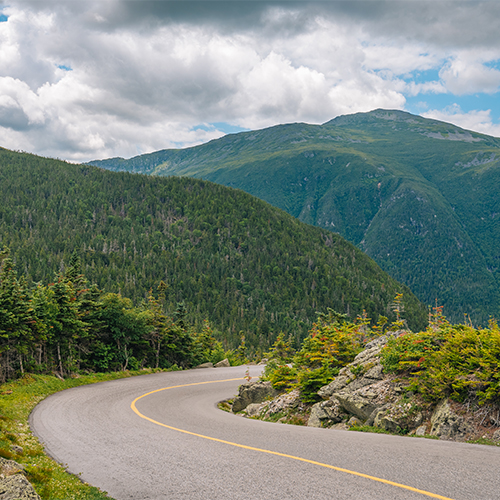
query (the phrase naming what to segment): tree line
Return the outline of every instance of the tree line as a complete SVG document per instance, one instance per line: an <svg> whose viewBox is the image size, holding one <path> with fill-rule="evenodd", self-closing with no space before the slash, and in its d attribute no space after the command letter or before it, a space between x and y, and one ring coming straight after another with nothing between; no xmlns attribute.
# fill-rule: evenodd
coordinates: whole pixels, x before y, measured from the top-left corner
<svg viewBox="0 0 500 500"><path fill-rule="evenodd" d="M184 303L179 303L171 316L165 312L165 293L168 285L161 281L156 292L150 291L146 300L136 308L131 300L115 293L104 293L94 284L89 284L82 271L80 258L74 253L65 272L56 273L53 282L47 284L37 283L29 285L25 276L18 278L8 250L4 249L0 254L0 383L27 373L54 373L62 377L78 372L102 372L146 368L186 368L208 361L217 362L227 355L220 342L216 341L209 323L205 322L201 329L196 329L187 323L187 313ZM236 362L239 353L229 353Z"/></svg>

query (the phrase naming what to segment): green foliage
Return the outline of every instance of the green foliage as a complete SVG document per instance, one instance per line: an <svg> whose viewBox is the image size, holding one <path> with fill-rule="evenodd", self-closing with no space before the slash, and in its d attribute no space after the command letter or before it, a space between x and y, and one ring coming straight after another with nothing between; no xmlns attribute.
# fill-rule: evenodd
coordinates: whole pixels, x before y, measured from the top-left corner
<svg viewBox="0 0 500 500"><path fill-rule="evenodd" d="M270 381L276 390L281 391L291 388L295 385L297 379L298 373L297 369L295 367L285 364L280 364L275 360L271 360L266 366L262 379Z"/></svg>
<svg viewBox="0 0 500 500"><path fill-rule="evenodd" d="M292 338L290 337L286 341L284 332L280 332L277 337L276 341L273 343L272 347L269 352L264 353L265 358L269 360L275 360L282 364L286 364L291 362L293 357L295 353L295 349L292 347Z"/></svg>
<svg viewBox="0 0 500 500"><path fill-rule="evenodd" d="M321 400L317 393L319 389L332 381L334 376L338 374L338 369L333 369L327 360L325 360L323 366L314 369L306 368L299 371L298 378L298 387L300 388L302 400L306 403L314 403Z"/></svg>
<svg viewBox="0 0 500 500"><path fill-rule="evenodd" d="M207 361L218 362L226 356L221 342L215 339L210 324L206 320L200 329L188 324L186 318L188 312L183 304L178 307L175 320L164 311L165 285L160 282L158 298L150 291L147 301L136 308L130 299L114 293L101 293L95 285L88 285L86 278L80 271L78 258L74 258L65 273L58 273L54 282L47 285L37 284L30 290L24 279L18 280L12 266L12 262L6 250L1 254L0 280L0 380L4 381L21 376L26 372L38 373L57 372L60 377L80 372L95 371L99 372L135 370L145 367L160 368L185 368ZM239 351L240 358L244 353L244 348Z"/></svg>
<svg viewBox="0 0 500 500"><path fill-rule="evenodd" d="M232 134L196 147L180 150L164 150L126 160L112 159L92 163L103 168L160 175L181 175L197 177L244 190L286 211L303 221L337 232L362 249L395 278L409 286L419 298L429 304L437 297L453 321L461 321L464 313L469 313L476 324L486 324L490 315L498 317L500 312L500 245L500 199L498 195L499 177L500 139L464 130L451 124L423 118L399 111L375 110L371 112L339 117L320 126L299 123L277 126L262 130ZM337 310L345 312L347 308L332 304ZM370 317L377 316L367 308ZM388 315L379 309L378 314Z"/></svg>
<svg viewBox="0 0 500 500"><path fill-rule="evenodd" d="M353 360L356 354L360 352L362 342L366 333L366 320L359 319L354 322L349 322L344 319L340 321L331 313L328 317L320 316L304 341L301 349L295 356L294 361L297 365L310 368L318 368L324 366L340 367L344 366Z"/></svg>
<svg viewBox="0 0 500 500"><path fill-rule="evenodd" d="M134 307L140 307L161 280L164 286L157 297L165 314L183 330L192 325L200 332L207 318L224 349L237 349L243 330L249 359L270 348L279 331L292 332L294 345L300 345L315 319L315 311L332 307L353 319L365 309L370 317L394 316L387 306L396 293L404 291L406 312L410 328L424 328L427 311L410 292L390 278L360 251L336 234L303 224L287 214L243 192L207 182L185 178L165 178L109 172L94 167L71 165L58 161L0 149L0 243L11 248L13 274L26 277L26 283L50 283L57 272L64 276L78 301L87 293L88 311L74 321L96 324L99 320L94 300L82 278L82 274L100 290L131 299ZM48 316L55 314L54 297L45 299L41 290L38 304ZM15 320L22 322L16 330L21 338L28 330L23 325L30 322L28 309ZM60 349L66 349L72 333L67 329L67 339ZM122 364L126 363L127 356L121 342ZM107 365L108 354L102 353L102 364ZM21 304L23 291L16 292ZM38 336L51 333L37 330ZM157 347L157 338L148 341ZM59 327L54 318L53 329ZM141 357L135 357L140 366Z"/></svg>
<svg viewBox="0 0 500 500"><path fill-rule="evenodd" d="M359 318L354 322L347 321L344 315L329 309L327 314L319 314L318 319L302 344L301 348L293 357L293 364L285 364L285 359L278 355L285 344L283 336L279 337L275 345L275 349L271 350L270 360L265 369L263 378L270 381L275 389L282 390L299 387L302 400L307 403L312 403L318 401L317 391L323 386L331 382L338 373L339 369L352 361L361 348L367 334L367 319Z"/></svg>
<svg viewBox="0 0 500 500"><path fill-rule="evenodd" d="M460 402L470 399L480 404L489 403L500 404L500 331L496 322L491 321L488 328L477 329L470 325L451 325L440 317L439 326L432 325L425 331L416 334L408 333L390 341L382 352L382 362L386 371L403 374L411 381L410 388L421 393L425 398L435 401L448 396Z"/></svg>

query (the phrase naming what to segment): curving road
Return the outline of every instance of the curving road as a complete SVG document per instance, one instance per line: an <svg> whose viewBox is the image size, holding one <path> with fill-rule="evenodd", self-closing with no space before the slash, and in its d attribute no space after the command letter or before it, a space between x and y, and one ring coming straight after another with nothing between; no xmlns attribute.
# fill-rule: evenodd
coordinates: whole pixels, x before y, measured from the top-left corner
<svg viewBox="0 0 500 500"><path fill-rule="evenodd" d="M44 443L48 453L74 473L80 473L83 480L106 491L117 500L207 499L228 498L233 500L278 499L394 500L435 498L459 500L500 500L500 448L423 439L310 428L268 423L235 416L217 409L216 402L236 394L247 367L238 367L163 373L118 380L67 390L49 397L36 407L30 418L31 429ZM258 376L260 367L251 367L251 375Z"/></svg>

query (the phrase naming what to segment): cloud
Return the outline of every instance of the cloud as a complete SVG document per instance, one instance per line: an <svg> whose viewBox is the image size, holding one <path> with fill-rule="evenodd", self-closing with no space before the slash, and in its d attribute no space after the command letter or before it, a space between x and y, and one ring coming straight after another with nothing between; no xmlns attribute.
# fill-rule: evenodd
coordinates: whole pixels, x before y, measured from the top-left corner
<svg viewBox="0 0 500 500"><path fill-rule="evenodd" d="M500 88L500 71L489 67L485 66L482 61L477 59L477 54L464 53L452 58L441 70L439 74L449 92L459 95L481 92L491 94L496 93ZM491 60L495 60L500 59L500 50L495 56L491 56Z"/></svg>
<svg viewBox="0 0 500 500"><path fill-rule="evenodd" d="M382 107L405 109L406 97L493 92L500 86L499 72L492 64L499 56L495 20L500 12L496 2L359 1L345 2L263 1L210 1L85 0L79 1L13 0L0 11L7 20L0 23L0 131L4 146L80 161L109 156L129 156L158 149L197 144L222 135L222 130L198 126L204 123L226 123L245 128L258 128L286 122L322 123L338 115ZM431 71L436 75L432 80L419 80L418 75Z"/></svg>
<svg viewBox="0 0 500 500"><path fill-rule="evenodd" d="M500 137L500 124L494 124L491 117L491 110L476 110L467 112L463 112L459 105L455 104L441 110L430 110L422 113L422 116L429 118L451 123L467 130L472 130L492 136Z"/></svg>

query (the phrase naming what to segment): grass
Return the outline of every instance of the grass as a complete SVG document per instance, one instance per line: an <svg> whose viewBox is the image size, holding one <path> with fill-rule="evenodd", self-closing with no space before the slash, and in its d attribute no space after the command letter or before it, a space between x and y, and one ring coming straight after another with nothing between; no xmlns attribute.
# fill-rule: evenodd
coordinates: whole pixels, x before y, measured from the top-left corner
<svg viewBox="0 0 500 500"><path fill-rule="evenodd" d="M25 374L21 379L0 385L0 456L14 460L24 466L27 477L43 500L97 500L112 499L107 494L99 489L81 481L78 477L67 472L64 467L47 456L42 445L29 429L28 418L31 412L38 403L51 394L73 387L150 373L161 370L146 369L132 372L127 371L104 374L83 375L61 380L53 376Z"/></svg>

